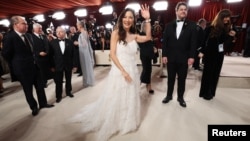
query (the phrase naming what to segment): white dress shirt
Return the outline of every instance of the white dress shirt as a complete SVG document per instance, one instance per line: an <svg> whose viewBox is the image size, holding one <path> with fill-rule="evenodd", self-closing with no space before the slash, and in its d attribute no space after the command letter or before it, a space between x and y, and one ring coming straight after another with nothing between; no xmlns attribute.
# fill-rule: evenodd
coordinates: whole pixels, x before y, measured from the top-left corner
<svg viewBox="0 0 250 141"><path fill-rule="evenodd" d="M64 54L65 48L65 41L59 41L59 43L62 54Z"/></svg>
<svg viewBox="0 0 250 141"><path fill-rule="evenodd" d="M176 34L178 40L179 37L181 32L184 22L185 21L179 21L178 23L177 21Z"/></svg>

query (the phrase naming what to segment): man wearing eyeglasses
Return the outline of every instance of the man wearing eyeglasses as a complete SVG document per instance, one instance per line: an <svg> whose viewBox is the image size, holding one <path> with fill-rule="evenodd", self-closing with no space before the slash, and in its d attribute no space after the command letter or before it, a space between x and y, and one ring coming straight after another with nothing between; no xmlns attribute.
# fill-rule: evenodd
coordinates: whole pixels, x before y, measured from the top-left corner
<svg viewBox="0 0 250 141"><path fill-rule="evenodd" d="M4 58L8 61L10 68L12 79L12 81L19 81L23 89L26 99L27 103L28 103L30 108L32 111L32 115L35 116L39 113L38 105L39 103L39 108L50 108L54 106L47 103L47 99L45 93L44 86L41 79L40 70L37 66L34 56L33 43L30 34L26 33L28 29L28 25L24 17L20 16L13 16L11 19L11 24L12 30L7 34L3 44L2 54ZM33 84L36 90L38 100L38 104L33 95Z"/></svg>

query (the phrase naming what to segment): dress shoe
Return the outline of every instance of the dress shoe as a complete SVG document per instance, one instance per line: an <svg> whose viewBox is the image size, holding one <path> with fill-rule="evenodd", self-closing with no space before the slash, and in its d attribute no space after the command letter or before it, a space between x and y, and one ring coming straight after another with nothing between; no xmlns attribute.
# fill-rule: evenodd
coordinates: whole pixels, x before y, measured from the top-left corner
<svg viewBox="0 0 250 141"><path fill-rule="evenodd" d="M58 104L60 102L62 98L57 98L56 101Z"/></svg>
<svg viewBox="0 0 250 141"><path fill-rule="evenodd" d="M153 91L152 89L148 91L150 95L151 94L154 94L154 89Z"/></svg>
<svg viewBox="0 0 250 141"><path fill-rule="evenodd" d="M150 94L154 94L154 90L151 89L151 84L147 84L146 86L147 90L149 93Z"/></svg>
<svg viewBox="0 0 250 141"><path fill-rule="evenodd" d="M167 76L163 75L161 75L160 78L167 78Z"/></svg>
<svg viewBox="0 0 250 141"><path fill-rule="evenodd" d="M72 98L75 96L73 95L70 93L71 94L68 94L66 95Z"/></svg>
<svg viewBox="0 0 250 141"><path fill-rule="evenodd" d="M40 109L45 108L51 108L55 106L52 104L47 104L45 105L40 106Z"/></svg>
<svg viewBox="0 0 250 141"><path fill-rule="evenodd" d="M211 100L213 97L212 96L208 96L207 98L207 96L203 96L203 99L207 100Z"/></svg>
<svg viewBox="0 0 250 141"><path fill-rule="evenodd" d="M172 97L165 97L162 102L163 103L165 103L163 104L170 102L168 101L172 100Z"/></svg>
<svg viewBox="0 0 250 141"><path fill-rule="evenodd" d="M34 116L38 115L39 111L39 109L38 108L34 108L33 110L32 108L32 115Z"/></svg>
<svg viewBox="0 0 250 141"><path fill-rule="evenodd" d="M179 102L180 106L185 107L186 107L186 102L182 99L178 98L177 101Z"/></svg>

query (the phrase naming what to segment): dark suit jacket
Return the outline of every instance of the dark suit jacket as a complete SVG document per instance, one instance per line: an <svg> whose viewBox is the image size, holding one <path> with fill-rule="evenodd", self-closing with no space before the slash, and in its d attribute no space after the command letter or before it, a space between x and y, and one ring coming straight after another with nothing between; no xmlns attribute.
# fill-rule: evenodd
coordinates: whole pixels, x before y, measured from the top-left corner
<svg viewBox="0 0 250 141"><path fill-rule="evenodd" d="M80 32L77 32L69 39L74 42L74 41L78 41L78 38L80 34ZM78 46L77 45L77 47L78 47Z"/></svg>
<svg viewBox="0 0 250 141"><path fill-rule="evenodd" d="M61 70L65 69L69 71L72 70L73 67L77 67L76 66L77 57L75 53L75 48L72 41L68 39L65 39L65 50L63 55L62 52L60 48L59 41L58 39L55 39L50 42L50 51L51 67L55 68L56 71L63 71Z"/></svg>
<svg viewBox="0 0 250 141"><path fill-rule="evenodd" d="M34 74L32 67L33 66L35 61L31 50L32 49L27 47L21 37L14 31L10 31L6 36L3 43L2 55L7 61L9 63L12 80L13 81L18 81L17 76L29 76ZM31 42L32 45L32 42L31 35L27 33L25 34Z"/></svg>
<svg viewBox="0 0 250 141"><path fill-rule="evenodd" d="M32 38L34 46L34 52L36 61L39 67L40 67L40 65L44 63L48 63L49 57L48 58L49 50L49 42L46 36L43 35L43 37L42 35L43 39L41 39L34 34L32 34ZM47 56L40 56L40 52L46 52L47 54Z"/></svg>
<svg viewBox="0 0 250 141"><path fill-rule="evenodd" d="M163 40L162 55L163 57L167 57L168 58L168 62L172 62L183 63L187 62L188 58L194 58L196 47L197 49L197 36L196 23L194 22L189 21L185 20L179 38L180 39L177 39L176 30L177 25L176 21L173 21L166 25L163 36Z"/></svg>
<svg viewBox="0 0 250 141"><path fill-rule="evenodd" d="M53 75L51 74L53 74L50 69L51 64L50 66L49 53L49 42L46 36L44 35L42 35L42 39L37 36L34 34L32 34L32 38L34 46L35 62L36 60L37 65L41 71L42 75L43 73L42 77L46 77L43 79L49 80L47 79L51 79ZM42 56L41 57L40 52L46 52L47 54L46 56Z"/></svg>
<svg viewBox="0 0 250 141"><path fill-rule="evenodd" d="M198 34L197 37L198 35L197 40L197 51L201 50L203 43L203 42L205 39L205 30L202 29L202 26L201 28L198 24L197 27Z"/></svg>

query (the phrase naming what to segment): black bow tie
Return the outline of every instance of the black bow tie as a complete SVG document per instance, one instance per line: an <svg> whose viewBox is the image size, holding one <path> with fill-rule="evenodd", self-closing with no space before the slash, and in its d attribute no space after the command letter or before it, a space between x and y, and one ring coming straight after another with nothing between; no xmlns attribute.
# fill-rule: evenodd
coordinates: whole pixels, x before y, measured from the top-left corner
<svg viewBox="0 0 250 141"><path fill-rule="evenodd" d="M176 22L184 22L184 19L180 20L176 20Z"/></svg>
<svg viewBox="0 0 250 141"><path fill-rule="evenodd" d="M58 42L63 41L64 43L65 39L60 39L62 40L58 39L60 41Z"/></svg>

